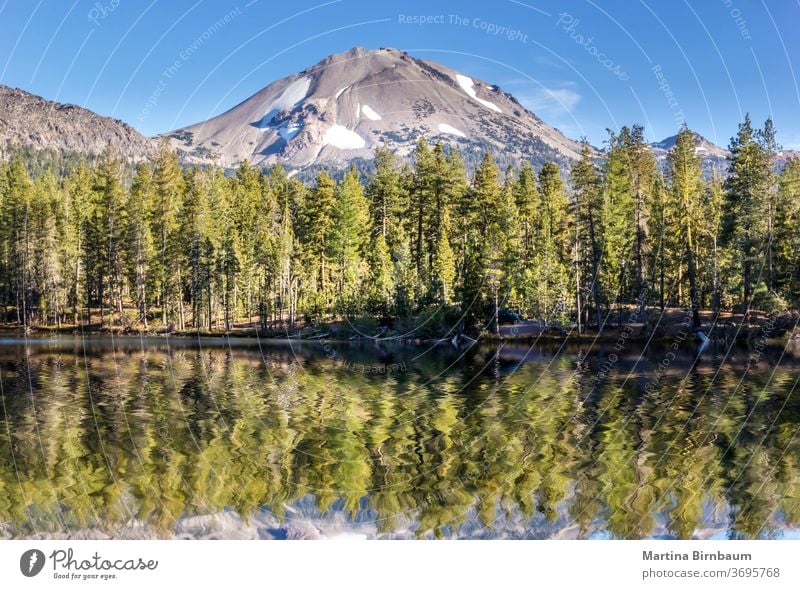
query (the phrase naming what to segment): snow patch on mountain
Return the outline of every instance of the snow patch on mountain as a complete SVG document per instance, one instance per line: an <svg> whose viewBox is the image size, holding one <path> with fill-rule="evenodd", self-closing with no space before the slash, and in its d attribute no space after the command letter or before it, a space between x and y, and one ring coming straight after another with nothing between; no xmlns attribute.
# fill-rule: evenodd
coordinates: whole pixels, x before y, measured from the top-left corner
<svg viewBox="0 0 800 589"><path fill-rule="evenodd" d="M323 138L324 145L330 145L342 149L360 149L366 146L366 141L359 135L343 126L335 124L326 131Z"/></svg>
<svg viewBox="0 0 800 589"><path fill-rule="evenodd" d="M466 139L466 134L463 132L448 124L444 123L440 123L438 126L438 130L442 133L450 134L458 136Z"/></svg>
<svg viewBox="0 0 800 589"><path fill-rule="evenodd" d="M420 60L395 49L367 50L356 48L348 52L331 56L295 75L273 82L235 107L211 119L169 133L183 163L192 164L214 164L232 168L246 159L255 165L266 166L279 163L290 168L306 169L319 164L341 168L355 159L370 160L377 146L385 146L401 159L410 157L420 136L436 134L439 140L469 151L467 166L473 165L479 151L492 151L503 165L518 165L523 161L532 161L538 165L549 159L564 165L580 156L581 146L541 120L498 87L431 61Z"/></svg>
<svg viewBox="0 0 800 589"><path fill-rule="evenodd" d="M278 131L280 136L287 142L297 135L303 127L298 124L291 124L281 127Z"/></svg>
<svg viewBox="0 0 800 589"><path fill-rule="evenodd" d="M307 97L311 82L311 79L306 76L294 81L283 91L279 97L272 101L268 108L266 113L260 122L258 126L263 128L269 126L277 115L282 112L293 107L302 101Z"/></svg>
<svg viewBox="0 0 800 589"><path fill-rule="evenodd" d="M498 106L491 102L478 97L474 88L474 83L472 79L467 76L457 73L456 78L459 85L466 94L481 104L497 112L503 112Z"/></svg>
<svg viewBox="0 0 800 589"><path fill-rule="evenodd" d="M369 120L376 121L381 120L382 117L377 113L369 106L365 104L361 106L361 111Z"/></svg>

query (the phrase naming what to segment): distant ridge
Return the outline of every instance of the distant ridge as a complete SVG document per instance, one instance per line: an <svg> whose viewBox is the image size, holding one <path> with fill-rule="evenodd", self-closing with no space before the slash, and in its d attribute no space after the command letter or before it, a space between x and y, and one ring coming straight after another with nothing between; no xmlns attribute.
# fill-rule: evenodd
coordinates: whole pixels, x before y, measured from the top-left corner
<svg viewBox="0 0 800 589"><path fill-rule="evenodd" d="M155 152L155 141L142 135L126 123L100 115L76 105L56 103L16 88L0 85L0 156L14 147L26 147L38 150L50 150L76 153L88 156L97 156L110 144L124 158L132 162L144 161Z"/></svg>

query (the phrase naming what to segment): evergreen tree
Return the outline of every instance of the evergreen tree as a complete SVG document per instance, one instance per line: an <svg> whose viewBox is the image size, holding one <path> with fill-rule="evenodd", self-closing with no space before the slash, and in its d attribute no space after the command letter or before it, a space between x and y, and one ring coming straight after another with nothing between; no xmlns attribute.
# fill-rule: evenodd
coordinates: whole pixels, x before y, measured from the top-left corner
<svg viewBox="0 0 800 589"><path fill-rule="evenodd" d="M425 232L429 222L430 212L430 206L435 197L436 161L424 137L418 140L413 154L414 162L414 173L410 201L409 219L413 224L410 231L412 242L414 261L418 279L422 283L427 283L429 254Z"/></svg>
<svg viewBox="0 0 800 589"><path fill-rule="evenodd" d="M454 282L456 270L454 253L450 243L451 224L449 213L446 209L443 213L434 255L433 280L433 287L437 302L446 305L451 303L453 295Z"/></svg>
<svg viewBox="0 0 800 589"><path fill-rule="evenodd" d="M744 122L739 125L738 133L731 141L730 147L731 155L728 176L725 182L725 197L723 211L723 231L722 235L724 242L734 253L733 263L740 273L739 290L744 308L749 308L757 283L763 278L764 246L768 231L768 224L765 216L767 195L770 181L770 164L768 154L758 140L758 135L752 126L749 115L746 115Z"/></svg>
<svg viewBox="0 0 800 589"><path fill-rule="evenodd" d="M715 318L719 314L721 299L721 281L720 277L722 261L719 244L720 238L723 201L724 197L723 182L719 170L715 169L707 183L705 192L706 196L703 208L703 222L700 226L701 235L704 239L705 245L703 252L698 256L699 260L704 261L705 290L710 292L712 296L712 307Z"/></svg>
<svg viewBox="0 0 800 589"><path fill-rule="evenodd" d="M463 285L460 299L465 325L468 329L475 329L486 325L485 318L490 317L497 330L500 295L506 281L505 264L502 247L508 237L506 219L503 218L504 208L498 170L494 160L490 154L486 154L475 174L468 205L462 210L470 225L465 253Z"/></svg>
<svg viewBox="0 0 800 589"><path fill-rule="evenodd" d="M30 287L31 255L30 213L32 194L32 183L24 164L20 158L14 158L7 169L7 178L4 188L5 194L2 200L4 227L4 270L7 299L11 301L16 313L17 323L25 327L29 325L32 301Z"/></svg>
<svg viewBox="0 0 800 589"><path fill-rule="evenodd" d="M123 262L124 240L127 224L125 199L127 195L122 185L120 165L115 152L110 146L104 152L94 178L91 212L88 221L88 238L86 242L86 256L90 261L87 266L96 269L93 275L96 301L100 309L100 322L103 326L106 297L111 304L112 316L110 322L113 326L113 313L117 312L122 319L123 307L123 283L124 271Z"/></svg>
<svg viewBox="0 0 800 589"><path fill-rule="evenodd" d="M502 175L490 154L486 154L469 180L459 150L419 140L411 164L400 164L387 148L376 150L375 171L363 181L354 167L337 183L328 172L321 172L309 187L278 166L263 171L245 162L234 171L184 169L166 140L150 163L131 170L110 151L82 162L23 150L24 157L0 164L0 301L5 311L3 320L25 325L99 324L104 328L229 330L238 325L293 328L298 321L322 321L364 312L398 326L410 326L444 306L459 306L466 331L499 330L503 307L543 320L575 318L580 333L592 318L602 330L605 307L646 309L650 289L656 292L661 306L691 303L695 328L710 296L715 315L740 303L775 312L800 305L800 277L796 261L800 247L800 166L793 160L777 175L778 149L771 120L755 131L747 117L732 144L730 170L724 184L717 172L704 184L694 136L684 127L666 161L667 181L661 176L638 124L610 134L600 176L597 155L586 142L569 173L570 197L558 165L546 161L538 173L527 163Z"/></svg>
<svg viewBox="0 0 800 589"><path fill-rule="evenodd" d="M32 239L30 286L31 294L31 311L38 311L38 320L44 324L48 323L60 327L63 309L66 305L63 294L63 276L61 268L59 252L59 242L62 234L59 224L63 217L56 179L49 171L34 181L30 212L30 227Z"/></svg>
<svg viewBox="0 0 800 589"><path fill-rule="evenodd" d="M331 264L328 257L331 251L331 243L336 203L336 183L327 172L322 171L317 175L315 186L311 189L303 207L302 220L301 240L304 246L309 266L312 283L316 292L314 299L315 314L320 314L330 300L330 278Z"/></svg>
<svg viewBox="0 0 800 589"><path fill-rule="evenodd" d="M667 158L671 200L678 212L678 222L676 228L678 232L678 242L683 244L685 249L680 262L686 266L690 287L690 302L693 329L698 329L700 325L699 308L701 304L699 294L696 263L697 245L701 226L704 222L702 203L704 188L702 180L701 160L697 154L694 134L685 125L678 133L675 145L670 151Z"/></svg>
<svg viewBox="0 0 800 589"><path fill-rule="evenodd" d="M659 306L662 314L665 310L667 293L665 289L665 283L667 276L672 242L674 235L671 229L672 223L670 218L672 211L666 189L664 179L662 174L656 172L648 205L647 232L649 236L650 247L649 252L650 283L657 287Z"/></svg>
<svg viewBox="0 0 800 589"><path fill-rule="evenodd" d="M374 230L382 235L387 244L391 244L393 235L399 227L405 207L403 189L400 172L397 168L395 156L387 147L378 147L375 153L375 172L366 189L370 204L370 210L373 221ZM319 176L316 182L319 186Z"/></svg>
<svg viewBox="0 0 800 589"><path fill-rule="evenodd" d="M163 325L168 328L171 320L183 318L180 274L178 262L180 258L181 248L178 238L178 219L180 206L183 200L184 181L176 154L165 139L162 143L155 158L153 177L155 200L151 218L151 232L153 236L157 253L153 260L151 272L158 296L158 303L161 308Z"/></svg>
<svg viewBox="0 0 800 589"><path fill-rule="evenodd" d="M765 241L766 285L769 291L773 293L775 286L775 268L774 243L776 219L778 204L778 154L780 150L776 137L776 132L772 119L768 118L765 122L763 129L759 132L759 142L763 150L767 164L765 184L766 194L765 193L766 209L765 215L766 229Z"/></svg>
<svg viewBox="0 0 800 589"><path fill-rule="evenodd" d="M386 318L390 316L392 309L392 296L394 292L394 286L393 265L388 245L382 231L373 235L369 247L367 258L369 266L368 281L368 311L379 317Z"/></svg>
<svg viewBox="0 0 800 589"><path fill-rule="evenodd" d="M800 159L791 159L786 164L779 178L779 188L776 200L775 213L775 223L773 229L774 273L774 285L778 292L796 309L800 303L800 235Z"/></svg>
<svg viewBox="0 0 800 589"><path fill-rule="evenodd" d="M355 167L351 168L337 187L334 221L330 243L330 254L337 267L337 282L338 308L347 315L357 311L362 300L360 288L365 275L364 256L369 234L369 206L360 181L359 174Z"/></svg>
<svg viewBox="0 0 800 589"><path fill-rule="evenodd" d="M64 260L63 265L65 274L68 278L67 305L71 308L73 324L77 325L80 321L81 308L87 304L86 271L84 250L86 241L87 222L89 213L92 187L92 177L91 172L82 162L66 179L64 192L66 203L64 207L64 235L63 252Z"/></svg>
<svg viewBox="0 0 800 589"><path fill-rule="evenodd" d="M636 240L636 205L631 177L631 133L629 128L623 127L619 134L609 131L609 145L606 155L603 179L602 232L603 263L601 267L602 287L609 302L618 303L631 292L631 276L634 269L631 260L635 258L634 244Z"/></svg>
<svg viewBox="0 0 800 589"><path fill-rule="evenodd" d="M568 268L569 262L569 250L567 230L568 226L568 210L569 206L559 167L551 162L546 162L540 171L538 184L540 188L539 222L536 232L537 236L538 268L539 272L537 301L543 318L551 316L557 308L564 308L569 286Z"/></svg>
<svg viewBox="0 0 800 589"><path fill-rule="evenodd" d="M577 272L578 276L576 290L576 306L588 313L589 303L593 304L598 330L602 330L603 322L602 306L603 302L600 283L600 269L603 256L602 241L602 198L600 178L594 162L590 146L584 140L580 158L572 167L571 180L574 193L574 216L576 225L575 238Z"/></svg>
<svg viewBox="0 0 800 589"><path fill-rule="evenodd" d="M154 240L151 229L154 205L154 197L152 170L148 164L141 164L138 169L130 191L130 197L127 202L125 246L127 263L127 278L131 286L139 320L146 330L148 326L149 307L153 294L151 290L152 283L148 271L154 264L156 253Z"/></svg>
<svg viewBox="0 0 800 589"><path fill-rule="evenodd" d="M645 279L646 275L645 263L649 247L647 229L650 212L647 205L652 200L652 192L656 181L657 163L652 151L644 138L644 128L639 125L634 125L631 129L630 144L628 145L630 174L631 178L630 184L634 199L636 231L635 255L636 271L636 295L641 302L639 310L643 311L647 298L646 293L648 286Z"/></svg>

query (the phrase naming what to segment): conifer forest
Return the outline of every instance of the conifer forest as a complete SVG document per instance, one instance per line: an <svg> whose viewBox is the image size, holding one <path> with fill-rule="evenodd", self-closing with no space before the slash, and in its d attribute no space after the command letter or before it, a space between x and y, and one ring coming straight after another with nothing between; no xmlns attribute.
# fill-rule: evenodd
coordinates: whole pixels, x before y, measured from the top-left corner
<svg viewBox="0 0 800 589"><path fill-rule="evenodd" d="M582 156L566 170L555 163L500 170L489 153L469 172L458 150L421 139L407 161L379 147L371 170L318 171L311 182L303 182L279 166L262 170L245 163L232 170L181 167L176 153L164 142L154 160L133 167L109 149L99 158L56 165L16 154L0 165L0 301L3 324L31 329L92 329L140 332L228 332L242 327L268 332L358 320L380 329L431 337L455 332L494 334L502 323L527 320L580 333L595 333L608 323L652 316L671 307L685 310L695 328L724 311L790 312L800 306L800 160L779 161L772 120L757 128L747 116L730 142L727 169L707 169L696 150L694 133L684 126L664 161L657 161L637 124L612 132L599 152L584 142Z"/></svg>

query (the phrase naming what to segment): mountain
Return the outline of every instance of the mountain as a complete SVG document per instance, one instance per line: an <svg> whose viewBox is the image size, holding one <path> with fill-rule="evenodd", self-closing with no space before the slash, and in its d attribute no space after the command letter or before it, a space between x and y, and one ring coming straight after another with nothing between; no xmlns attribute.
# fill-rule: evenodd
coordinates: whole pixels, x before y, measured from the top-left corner
<svg viewBox="0 0 800 589"><path fill-rule="evenodd" d="M696 151L702 160L702 166L706 175L710 176L715 169L723 175L727 175L729 162L728 158L732 155L730 151L713 143L697 133L693 133L696 141ZM663 165L666 161L667 153L676 143L677 135L673 135L661 141L649 144L657 159ZM796 150L782 150L777 153L777 166L780 171L788 160L800 157L800 153Z"/></svg>
<svg viewBox="0 0 800 589"><path fill-rule="evenodd" d="M501 166L529 161L539 165L550 159L565 168L578 157L581 146L541 120L504 90L431 61L417 59L395 49L366 50L359 47L334 55L297 74L278 80L223 114L168 134L184 164L215 164L230 168L247 159L258 166L279 163L309 175L318 165L331 168L372 159L375 146L386 145L402 158L409 155L420 136L458 146L470 168L489 150ZM14 147L96 156L110 143L123 158L136 164L155 154L158 138L146 138L125 122L105 117L78 106L53 102L19 89L0 85L0 160ZM726 174L729 152L695 133L697 148L708 176L714 168ZM658 160L663 163L677 136L672 136L650 145ZM787 159L800 157L799 151L783 150L778 155L780 168ZM604 155L594 152L599 161Z"/></svg>
<svg viewBox="0 0 800 589"><path fill-rule="evenodd" d="M728 163L729 151L716 145L697 133L693 133L696 143L696 151L702 160L702 165L705 173L709 175L715 169L723 174L727 171ZM677 139L677 135L673 135L661 141L650 144L654 154L659 162L663 165L666 161L667 155L670 149L674 147Z"/></svg>
<svg viewBox="0 0 800 589"><path fill-rule="evenodd" d="M458 146L468 161L477 159L485 151L491 151L501 164L517 164L526 159L540 164L548 159L563 163L578 158L581 145L545 123L499 87L473 78L431 61L418 59L396 49L367 50L358 47L344 53L334 55L301 72L274 82L233 108L216 117L175 131L169 134L185 163L211 163L231 167L246 159L257 165L281 164L294 169L323 164L340 166L356 160L372 158L375 146L386 145L401 157L409 154L420 136Z"/></svg>
<svg viewBox="0 0 800 589"><path fill-rule="evenodd" d="M109 143L125 158L134 162L143 161L155 152L155 141L140 134L130 126L120 121L102 116L76 105L56 103L16 88L0 85L0 157L12 147L25 147L37 150L49 150L93 156L101 153Z"/></svg>

